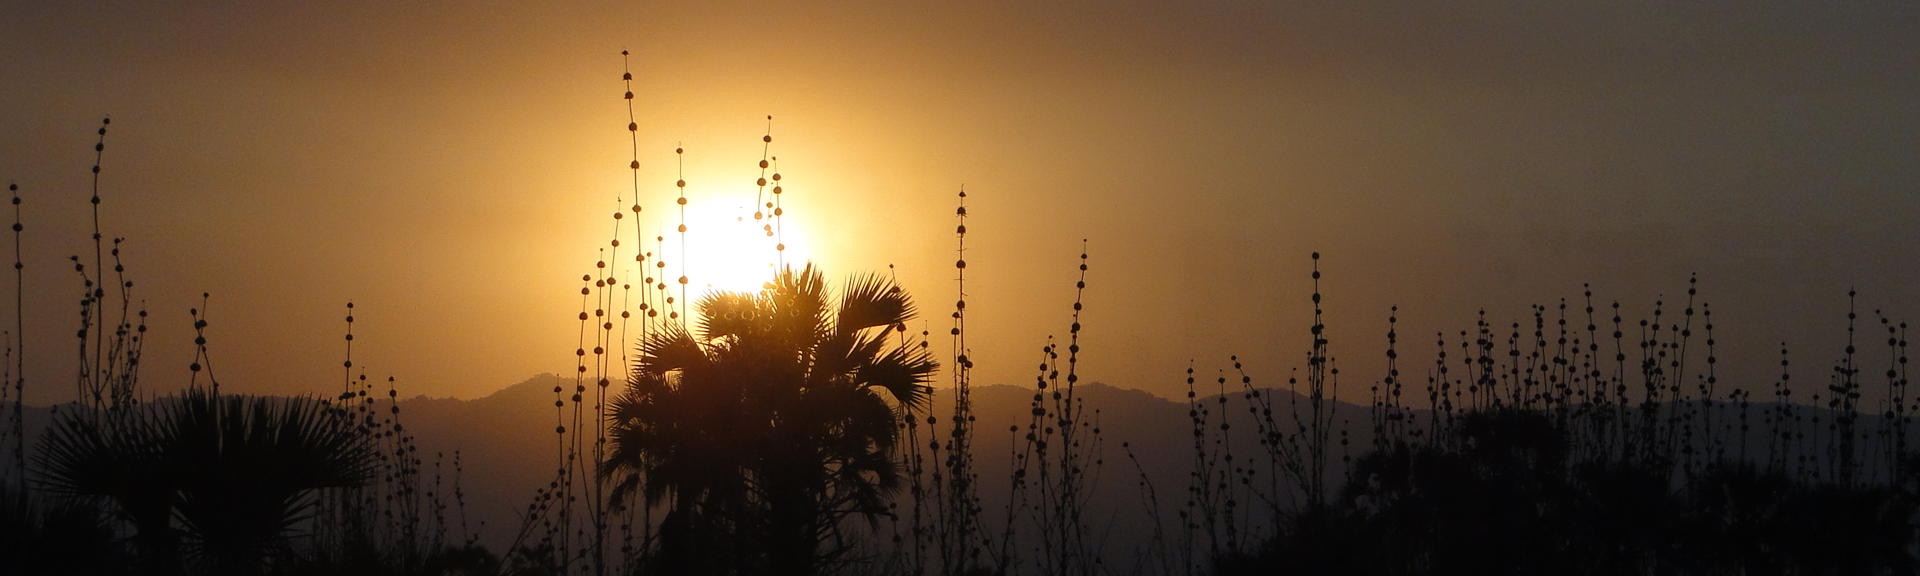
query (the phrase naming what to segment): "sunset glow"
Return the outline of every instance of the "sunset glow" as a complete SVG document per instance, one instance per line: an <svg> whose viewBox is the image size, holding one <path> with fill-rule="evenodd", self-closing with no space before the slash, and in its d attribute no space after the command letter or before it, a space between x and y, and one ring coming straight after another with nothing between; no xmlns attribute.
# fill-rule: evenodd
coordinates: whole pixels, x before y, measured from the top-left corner
<svg viewBox="0 0 1920 576"><path fill-rule="evenodd" d="M685 235L673 232L666 235L657 255L666 261L670 285L683 273L687 278L688 294L697 302L698 295L713 291L757 291L772 278L780 261L792 264L804 263L809 258L801 219L783 216L775 219L765 204L773 201L770 193L764 194L759 209L759 220L755 218L754 190L690 198L685 208ZM678 231L678 222L661 224L657 229ZM779 248L783 240L785 247L784 254Z"/></svg>
<svg viewBox="0 0 1920 576"><path fill-rule="evenodd" d="M1920 564L1920 398L1909 361L1920 316L1920 33L1920 2L1032 2L798 2L290 3L8 2L0 21L0 260L13 259L0 281L0 574L438 574L899 576L1356 574L1899 574Z"/></svg>

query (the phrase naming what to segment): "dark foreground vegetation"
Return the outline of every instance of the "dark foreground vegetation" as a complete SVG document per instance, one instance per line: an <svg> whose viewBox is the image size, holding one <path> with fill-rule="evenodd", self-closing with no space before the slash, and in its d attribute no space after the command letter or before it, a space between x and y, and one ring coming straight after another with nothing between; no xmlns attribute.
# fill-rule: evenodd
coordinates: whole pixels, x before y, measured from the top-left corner
<svg viewBox="0 0 1920 576"><path fill-rule="evenodd" d="M1313 320L1305 363L1277 386L1257 381L1237 358L1210 384L1188 373L1186 482L1158 483L1127 438L1113 438L1080 382L1081 300L1061 304L1063 331L1040 342L1028 410L1013 422L982 420L973 403L967 339L965 192L956 215L957 282L944 353L936 353L910 296L883 276L856 276L834 289L819 270L784 263L782 174L764 151L756 214L782 272L757 293L690 294L638 228L639 203L614 214L610 242L582 284L575 374L552 390L553 438L549 482L531 489L511 544L490 552L467 519L460 452L425 454L404 425L393 378L381 388L353 363L351 303L340 392L324 398L262 398L223 393L205 349L208 325L195 310L197 355L186 392L159 397L139 387L146 312L136 309L118 247L95 229L96 254L72 258L82 283L75 394L31 447L21 414L28 338L9 348L0 504L0 565L8 574L1409 574L1912 574L1920 463L1910 445L1906 324L1848 314L1849 340L1815 392L1799 398L1786 350L1769 399L1719 381L1712 313L1690 284L1685 301L1633 322L1593 298L1533 309L1531 324L1500 329L1485 321L1451 339L1442 334L1423 379L1402 377L1398 321L1385 325L1385 372L1343 385L1323 323L1317 253L1311 273ZM1113 536L1119 507L1149 519L1134 543ZM1072 282L1086 291L1090 259L1083 245ZM1115 482L1137 487L1134 498L1099 496Z"/></svg>
<svg viewBox="0 0 1920 576"><path fill-rule="evenodd" d="M1450 446L1398 446L1361 457L1338 500L1288 516L1281 536L1248 550L1219 558L1217 574L1272 573L1277 565L1307 574L1905 574L1914 571L1914 478L1909 472L1895 484L1827 482L1780 469L1728 461L1677 474L1669 461L1588 455L1540 412L1502 409L1465 414L1450 431Z"/></svg>

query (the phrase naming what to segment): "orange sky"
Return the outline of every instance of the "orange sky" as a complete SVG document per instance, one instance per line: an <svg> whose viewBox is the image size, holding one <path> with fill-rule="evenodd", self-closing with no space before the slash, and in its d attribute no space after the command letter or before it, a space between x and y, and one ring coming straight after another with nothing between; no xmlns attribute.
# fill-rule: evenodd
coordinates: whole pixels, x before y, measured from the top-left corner
<svg viewBox="0 0 1920 576"><path fill-rule="evenodd" d="M572 370L580 274L590 270L630 173L618 51L632 49L645 225L656 231L673 198L674 146L683 144L693 201L734 202L751 191L768 113L803 250L837 276L893 266L920 302L941 350L951 301L953 192L970 191L969 311L979 382L1027 384L1045 335L1065 333L1080 238L1091 243L1084 377L1173 396L1190 358L1205 376L1238 353L1261 382L1278 384L1306 353L1308 252L1322 251L1334 352L1356 388L1378 379L1387 306L1400 304L1409 377L1425 372L1435 331L1469 330L1479 307L1500 327L1591 283L1637 317L1698 271L1720 327L1724 381L1770 382L1780 341L1794 345L1799 383L1813 386L1842 346L1847 287L1862 290L1862 313L1916 314L1920 149L1918 10L1911 5L1706 7L1652 3L1299 6L1259 2L1190 6L1008 3L967 8L865 4L530 7L438 4L160 8L139 3L83 8L10 2L0 26L0 178L20 183L26 203L30 400L70 400L78 285L65 257L89 251L85 180L98 116L112 114L103 191L107 235L128 237L129 268L154 318L144 382L162 392L183 385L192 345L186 310L208 291L215 368L229 390L327 393L338 389L343 303L358 303L356 362L376 378L398 376L405 394L476 397L536 373Z"/></svg>

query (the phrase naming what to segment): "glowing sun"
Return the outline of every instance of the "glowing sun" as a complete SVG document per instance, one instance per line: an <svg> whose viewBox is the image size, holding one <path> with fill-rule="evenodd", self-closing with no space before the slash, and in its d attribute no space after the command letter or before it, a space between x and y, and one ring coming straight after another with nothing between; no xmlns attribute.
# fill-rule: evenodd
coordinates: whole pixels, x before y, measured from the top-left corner
<svg viewBox="0 0 1920 576"><path fill-rule="evenodd" d="M772 209L759 205L760 218L756 220L753 194L749 192L720 198L690 198L685 207L685 233L672 232L666 235L662 254L671 269L680 269L680 274L669 274L671 285L681 273L687 277L688 294L694 298L711 291L755 292L772 279L780 262L793 264L805 262L803 225L794 218L783 215L776 219ZM677 223L666 227L670 231L678 230Z"/></svg>

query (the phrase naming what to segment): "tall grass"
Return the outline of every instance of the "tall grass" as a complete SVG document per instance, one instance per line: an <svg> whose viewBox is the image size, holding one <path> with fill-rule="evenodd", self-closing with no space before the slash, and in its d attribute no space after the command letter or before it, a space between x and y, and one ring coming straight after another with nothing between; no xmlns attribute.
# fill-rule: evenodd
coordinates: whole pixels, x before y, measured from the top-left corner
<svg viewBox="0 0 1920 576"><path fill-rule="evenodd" d="M1052 574L1094 574L1104 570L1104 540L1090 529L1087 513L1092 494L1104 464L1099 408L1090 406L1078 395L1080 342L1088 256L1083 242L1063 363L1061 346L1051 337L1042 349L1030 404L1030 418L1015 443L1010 494L1002 536L1004 542L998 564L1000 571L1012 570L1013 557L1023 549L1040 572ZM1021 540L1016 524L1023 516L1032 532Z"/></svg>
<svg viewBox="0 0 1920 576"><path fill-rule="evenodd" d="M355 570L371 572L426 566L425 557L441 552L439 490L423 491L419 449L400 421L396 380L388 378L387 403L378 415L364 372L354 379L350 304L345 388L337 399L251 397L224 392L210 352L210 294L188 312L193 334L193 359L186 367L187 391L163 397L141 387L149 312L136 304L125 239L107 235L103 161L110 119L101 120L89 184L93 254L68 256L82 289L74 338L77 364L71 403L59 405L33 459L28 460L21 407L25 394L24 226L18 185L9 186L15 208L16 321L7 354L8 448L8 527L24 522L25 532L9 531L9 540L44 542L34 553L98 571L250 573ZM10 566L32 573L60 568L27 561ZM82 542L52 538L55 533L83 537ZM93 528L61 527L56 523L85 523Z"/></svg>
<svg viewBox="0 0 1920 576"><path fill-rule="evenodd" d="M1780 546L1784 542L1751 530L1813 538L1792 522L1852 522L1881 532L1830 543L1830 552L1856 555L1849 566L1911 566L1912 555L1870 546L1912 546L1913 525L1899 516L1911 508L1904 325L1879 315L1887 352L1879 411L1867 414L1852 292L1846 319L1847 339L1813 405L1793 403L1792 370L1784 345L1772 403L1761 407L1757 425L1749 390L1721 388L1715 318L1710 304L1698 299L1698 279L1690 279L1676 319L1664 302L1655 302L1647 318L1630 325L1617 302L1612 305L1612 334L1601 333L1592 288L1584 290L1584 331L1568 303L1530 308L1530 321L1499 330L1483 311L1471 330L1437 337L1424 408L1404 403L1397 307L1387 317L1385 374L1369 390L1371 451L1349 465L1332 468L1327 455L1347 443L1344 425L1336 436L1323 431L1334 415L1314 406L1339 386L1324 340L1317 287L1306 395L1295 394L1293 427L1273 418L1272 391L1245 386L1248 414L1268 449L1265 466L1235 467L1225 439L1206 440L1212 413L1190 395L1194 461L1187 530L1206 536L1199 543L1218 571L1235 573L1292 557L1303 569L1363 573L1429 573L1499 566L1577 572L1607 565L1615 573L1661 573L1683 565L1724 567L1744 562L1706 541L1675 536L1673 545L1632 539L1633 524L1601 512L1575 512L1581 506L1605 505L1624 510L1659 510L1743 546ZM1502 542L1470 546L1449 544L1450 533L1469 527L1519 537L1523 528L1501 524L1496 510L1470 511L1430 499L1462 498L1524 476L1531 487L1506 497L1574 515L1539 518L1532 531L1558 535L1582 525L1601 530L1578 541ZM1277 532L1264 543L1233 542L1230 483L1218 482L1224 471L1266 470L1267 482L1250 481ZM1791 567L1817 566L1834 558L1823 552L1770 549L1758 555ZM1624 563L1581 565L1591 540L1644 556ZM1776 483L1772 491L1729 502L1725 491L1757 481ZM1619 482L1642 482L1648 491L1640 500L1620 501ZM1829 507L1824 513L1769 507L1809 506ZM1493 468L1434 468L1452 461ZM1430 520L1409 526L1407 514L1427 514ZM1298 506L1277 505L1292 494L1305 498ZM1293 486L1276 488L1284 476Z"/></svg>
<svg viewBox="0 0 1920 576"><path fill-rule="evenodd" d="M27 357L25 323L25 284L24 280L22 202L17 183L9 183L8 188L14 210L13 237L15 281L15 328L7 339L5 370L7 376L0 384L0 403L11 401L10 419L4 428L6 434L11 437L12 466L7 475L0 478L0 484L13 484L22 501L16 504L24 510L26 493L24 487L27 469L23 406L25 402L26 377L25 362ZM6 445L5 438L0 438L0 445Z"/></svg>

